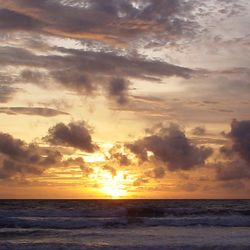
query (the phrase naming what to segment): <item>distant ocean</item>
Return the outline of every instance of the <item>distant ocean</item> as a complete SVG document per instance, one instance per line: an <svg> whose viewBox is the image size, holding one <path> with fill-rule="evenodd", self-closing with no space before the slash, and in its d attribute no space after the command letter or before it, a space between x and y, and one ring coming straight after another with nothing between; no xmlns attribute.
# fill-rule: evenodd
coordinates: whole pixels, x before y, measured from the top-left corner
<svg viewBox="0 0 250 250"><path fill-rule="evenodd" d="M106 250L134 250L203 249L230 249L235 250L250 249L250 200L0 200L0 250L68 250L81 250L85 249Z"/></svg>

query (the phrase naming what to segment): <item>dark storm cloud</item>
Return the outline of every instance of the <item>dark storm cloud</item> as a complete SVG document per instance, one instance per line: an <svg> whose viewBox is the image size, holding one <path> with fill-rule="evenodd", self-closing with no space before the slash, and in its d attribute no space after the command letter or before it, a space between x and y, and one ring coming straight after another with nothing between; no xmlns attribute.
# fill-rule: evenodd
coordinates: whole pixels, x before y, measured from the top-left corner
<svg viewBox="0 0 250 250"><path fill-rule="evenodd" d="M21 140L15 138L8 134L0 133L0 179L7 179L15 176L19 174L20 175L32 174L39 175L43 173L46 169L56 164L61 161L62 155L58 151L42 148L35 144L28 144Z"/></svg>
<svg viewBox="0 0 250 250"><path fill-rule="evenodd" d="M51 117L61 115L69 115L68 113L53 109L48 108L34 107L0 107L0 113L2 113L12 115L16 115L20 114L25 115L34 115L38 116Z"/></svg>
<svg viewBox="0 0 250 250"><path fill-rule="evenodd" d="M72 122L67 125L63 123L59 123L57 124L53 127L49 129L48 134L44 139L46 141L52 144L53 145L59 145L68 147L72 147L78 149L88 152L94 152L99 147L92 142L92 138L89 129L85 123L86 122Z"/></svg>
<svg viewBox="0 0 250 250"><path fill-rule="evenodd" d="M167 165L168 169L172 171L179 170L188 170L200 165L203 165L208 157L212 154L212 149L203 146L199 147L192 144L186 136L184 132L180 130L179 126L172 124L168 127L164 127L160 129L159 133L149 136L143 138L139 140L132 144L128 144L127 147L142 160L149 160L148 156L147 151L152 152L155 158L161 161Z"/></svg>
<svg viewBox="0 0 250 250"><path fill-rule="evenodd" d="M10 31L21 30L34 31L42 33L71 38L99 40L105 42L118 45L124 45L139 36L147 35L148 33L157 34L161 34L166 33L165 38L172 39L177 36L195 34L195 29L199 25L192 20L192 16L191 12L194 7L192 2L187 2L176 0L167 0L131 1L127 0L107 1L95 0L87 1L86 7L79 8L76 5L78 1L73 2L75 6L63 4L58 1L51 1L43 0L39 1L25 0L11 0L9 1L1 0L0 3L3 9L0 15L0 23L2 23L1 29Z"/></svg>

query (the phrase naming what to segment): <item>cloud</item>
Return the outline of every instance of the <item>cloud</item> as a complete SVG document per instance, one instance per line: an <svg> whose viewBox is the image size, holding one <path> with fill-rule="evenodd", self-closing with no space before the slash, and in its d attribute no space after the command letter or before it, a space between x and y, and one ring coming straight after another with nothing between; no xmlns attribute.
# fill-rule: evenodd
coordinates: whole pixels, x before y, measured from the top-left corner
<svg viewBox="0 0 250 250"><path fill-rule="evenodd" d="M116 79L112 79L109 83L108 90L108 96L111 98L115 99L118 104L122 105L126 103L127 103L128 99L128 85L129 85L124 79L120 78L114 78Z"/></svg>
<svg viewBox="0 0 250 250"><path fill-rule="evenodd" d="M63 123L59 123L57 124L53 127L49 129L48 134L44 139L47 142L53 145L59 145L67 147L71 147L85 151L91 153L95 151L99 147L92 142L92 138L88 127L85 122L72 122L67 125Z"/></svg>
<svg viewBox="0 0 250 250"><path fill-rule="evenodd" d="M0 3L2 8L0 15L1 30L16 31L30 31L57 36L79 39L85 39L96 40L118 46L125 46L130 42L135 40L139 37L145 37L145 41L151 42L150 35L157 34L163 38L173 41L177 38L194 35L199 27L198 23L192 19L192 11L196 6L191 4L195 2L188 2L168 0L131 1L120 0L116 1L108 1L106 2L98 0L86 1L84 6L77 6L78 0L72 5L63 3L62 5L61 1L42 1L20 0L11 0L7 1L1 0Z"/></svg>
<svg viewBox="0 0 250 250"><path fill-rule="evenodd" d="M104 170L109 171L107 172L111 172L109 173L113 176L112 177L116 176L117 171L116 170L114 167L107 165L106 165L102 167L103 169Z"/></svg>
<svg viewBox="0 0 250 250"><path fill-rule="evenodd" d="M124 149L121 145L117 144L118 145L114 145L109 151L109 156L106 156L106 160L119 165L120 166L127 166L131 164L131 161L128 157L127 152L123 152L124 150Z"/></svg>
<svg viewBox="0 0 250 250"><path fill-rule="evenodd" d="M246 161L247 161L250 166L250 122L249 120L241 121L233 120L231 124L231 131L228 135L231 139L233 143L232 149L236 152Z"/></svg>
<svg viewBox="0 0 250 250"><path fill-rule="evenodd" d="M79 94L91 94L96 88L95 84L89 78L87 74L84 74L80 69L78 72L73 70L66 70L61 71L55 71L51 72L51 75L55 81L59 83L67 89L75 91Z"/></svg>
<svg viewBox="0 0 250 250"><path fill-rule="evenodd" d="M247 162L240 160L236 160L228 162L224 163L217 164L216 167L216 179L221 181L225 181L238 180L242 179L242 180L250 178L250 168L248 164L245 163Z"/></svg>
<svg viewBox="0 0 250 250"><path fill-rule="evenodd" d="M1 19L0 26L0 30L9 32L10 31L29 30L29 31L34 30L40 29L41 27L41 22L29 16L24 14L18 13L14 11L6 9L0 9L0 21Z"/></svg>
<svg viewBox="0 0 250 250"><path fill-rule="evenodd" d="M220 163L215 164L216 170L216 178L223 181L238 180L250 179L250 158L249 154L250 150L250 121L248 120L238 121L234 119L231 124L231 131L224 135L231 141L226 145L225 145L220 148L220 152L224 158L225 158L223 162L218 162Z"/></svg>
<svg viewBox="0 0 250 250"><path fill-rule="evenodd" d="M164 167L160 166L157 166L152 169L148 171L147 171L144 173L145 177L148 177L156 179L160 179L164 177L165 177L165 175L166 169Z"/></svg>
<svg viewBox="0 0 250 250"><path fill-rule="evenodd" d="M13 98L13 97L18 90L19 89L11 87L4 85L0 85L0 103L6 103Z"/></svg>
<svg viewBox="0 0 250 250"><path fill-rule="evenodd" d="M133 56L125 56L112 52L107 53L102 51L97 52L93 51L87 51L75 49L69 49L58 47L51 48L53 52L60 53L56 55L47 54L47 55L36 54L26 49L13 47L0 47L1 58L0 59L0 65L5 68L9 66L20 67L25 68L19 75L15 72L9 74L12 80L7 83L13 85L19 83L31 83L44 88L61 88L72 91L80 95L95 95L97 91L104 90L108 97L113 99L120 104L125 104L129 99L128 94L128 88L130 84L129 78L146 79L149 77L167 77L176 76L184 78L192 77L195 71L188 68L173 65L165 62L148 60L137 55ZM12 93L15 89L3 85L2 90L10 94L4 100L8 100L13 96Z"/></svg>
<svg viewBox="0 0 250 250"><path fill-rule="evenodd" d="M48 108L36 107L0 107L0 113L2 113L12 115L20 115L18 114L27 115L33 115L38 116L51 117L61 115L69 115L68 113L53 109Z"/></svg>
<svg viewBox="0 0 250 250"><path fill-rule="evenodd" d="M206 131L205 127L196 127L192 130L192 134L198 136L200 136L205 135Z"/></svg>
<svg viewBox="0 0 250 250"><path fill-rule="evenodd" d="M36 144L29 144L19 139L16 139L10 135L5 133L0 133L0 179L7 179L13 177L17 175L27 175L25 174L39 175L43 173L46 169L55 165L62 160L62 154L58 151L40 147Z"/></svg>
<svg viewBox="0 0 250 250"><path fill-rule="evenodd" d="M81 169L84 176L88 176L94 172L93 168L89 167L83 159L82 157L79 157L75 158L69 158L61 163L65 167L73 166L77 166Z"/></svg>
<svg viewBox="0 0 250 250"><path fill-rule="evenodd" d="M132 162L128 159L127 155L121 153L115 152L117 153L113 153L111 156L111 159L115 159L118 160L119 165L122 166L127 166Z"/></svg>
<svg viewBox="0 0 250 250"><path fill-rule="evenodd" d="M206 160L213 152L211 148L200 146L193 145L186 136L184 132L180 130L179 126L175 124L170 124L170 126L161 128L159 132L155 134L145 137L131 144L128 144L127 147L143 161L151 159L148 155L148 152L151 152L156 159L166 164L169 170L173 171L180 170L188 170L193 168L204 164Z"/></svg>

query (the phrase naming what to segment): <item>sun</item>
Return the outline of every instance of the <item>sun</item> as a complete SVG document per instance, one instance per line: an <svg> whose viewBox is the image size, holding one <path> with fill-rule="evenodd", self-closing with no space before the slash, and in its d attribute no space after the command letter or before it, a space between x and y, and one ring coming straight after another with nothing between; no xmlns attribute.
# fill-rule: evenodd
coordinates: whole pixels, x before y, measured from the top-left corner
<svg viewBox="0 0 250 250"><path fill-rule="evenodd" d="M125 185L124 176L123 172L116 172L118 173L114 176L112 176L112 174L105 172L102 173L101 184L101 192L109 196L114 199L118 199L123 197L127 195L127 186Z"/></svg>

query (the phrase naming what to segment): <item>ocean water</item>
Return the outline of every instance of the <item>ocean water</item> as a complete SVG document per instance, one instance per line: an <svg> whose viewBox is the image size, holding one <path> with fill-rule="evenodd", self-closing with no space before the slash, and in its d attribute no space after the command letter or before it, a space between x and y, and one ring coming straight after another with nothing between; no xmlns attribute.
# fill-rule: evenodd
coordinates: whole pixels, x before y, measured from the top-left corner
<svg viewBox="0 0 250 250"><path fill-rule="evenodd" d="M107 250L119 249L123 250L186 249L231 249L235 250L250 249L250 200L0 200L0 250L49 250L84 250L88 249Z"/></svg>

